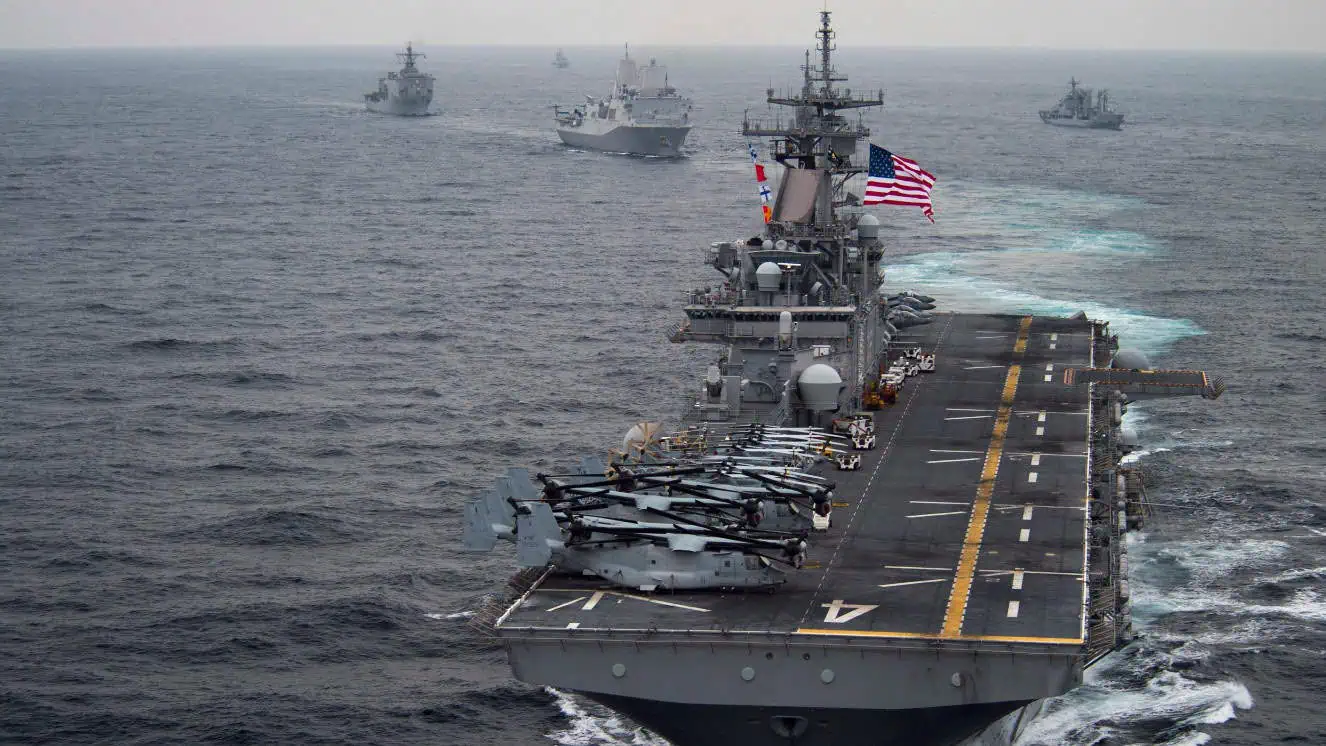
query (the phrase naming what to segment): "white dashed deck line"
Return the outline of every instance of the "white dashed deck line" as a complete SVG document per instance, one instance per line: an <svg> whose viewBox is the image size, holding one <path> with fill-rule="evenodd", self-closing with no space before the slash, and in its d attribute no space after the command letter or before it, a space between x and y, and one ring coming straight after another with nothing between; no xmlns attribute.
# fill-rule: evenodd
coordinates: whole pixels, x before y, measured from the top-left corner
<svg viewBox="0 0 1326 746"><path fill-rule="evenodd" d="M914 519L946 516L961 515L966 515L968 511L953 511L949 512L943 512L907 515L905 517L909 519Z"/></svg>
<svg viewBox="0 0 1326 746"><path fill-rule="evenodd" d="M1044 434L1045 428L1043 427L1037 427L1036 431L1036 435L1039 436L1043 436Z"/></svg>
<svg viewBox="0 0 1326 746"><path fill-rule="evenodd" d="M1047 411L1039 411L1037 421L1042 423L1046 421L1047 417Z"/></svg>
<svg viewBox="0 0 1326 746"><path fill-rule="evenodd" d="M984 414L982 415L969 415L943 418L947 421L962 420L987 419L994 418L994 414Z"/></svg>
<svg viewBox="0 0 1326 746"><path fill-rule="evenodd" d="M953 568L949 567L936 567L914 566L903 566L885 565L885 569L911 570L926 571L953 572Z"/></svg>
<svg viewBox="0 0 1326 746"><path fill-rule="evenodd" d="M575 629L579 628L580 624L579 622L571 622L566 625L566 629Z"/></svg>
<svg viewBox="0 0 1326 746"><path fill-rule="evenodd" d="M1012 580L1012 590L1021 590L1023 586L1023 582L1025 574L1023 570L1017 569L1019 570L1014 570Z"/></svg>
<svg viewBox="0 0 1326 746"><path fill-rule="evenodd" d="M581 596L569 601L547 609L549 612L561 610L561 609L575 604L585 600L586 596Z"/></svg>
<svg viewBox="0 0 1326 746"><path fill-rule="evenodd" d="M1022 520L1026 521L1030 521L1032 518L1035 505L1026 505L1023 510Z"/></svg>
<svg viewBox="0 0 1326 746"><path fill-rule="evenodd" d="M1020 610L1020 601L1010 601L1008 605L1007 617L1012 618L1017 618Z"/></svg>
<svg viewBox="0 0 1326 746"><path fill-rule="evenodd" d="M944 578L937 578L933 579L930 579L900 582L878 585L879 588L889 588L915 585L947 582L950 579Z"/></svg>
<svg viewBox="0 0 1326 746"><path fill-rule="evenodd" d="M1028 483L1036 483L1038 480L1038 473L1033 471L1029 473L1028 478Z"/></svg>
<svg viewBox="0 0 1326 746"><path fill-rule="evenodd" d="M1041 454L1036 453L1031 455L1031 462L1030 462L1032 466L1037 466L1040 464Z"/></svg>
<svg viewBox="0 0 1326 746"><path fill-rule="evenodd" d="M1030 528L1024 528L1020 530L1019 538L1019 542L1024 543L1029 542L1030 534Z"/></svg>
<svg viewBox="0 0 1326 746"><path fill-rule="evenodd" d="M938 460L930 460L925 463L929 464L955 463L964 462L974 462L983 461L984 459L980 457L971 457L967 458L948 459Z"/></svg>
<svg viewBox="0 0 1326 746"><path fill-rule="evenodd" d="M593 594L583 608L586 611L593 610L598 603L602 600L605 594L601 590Z"/></svg>

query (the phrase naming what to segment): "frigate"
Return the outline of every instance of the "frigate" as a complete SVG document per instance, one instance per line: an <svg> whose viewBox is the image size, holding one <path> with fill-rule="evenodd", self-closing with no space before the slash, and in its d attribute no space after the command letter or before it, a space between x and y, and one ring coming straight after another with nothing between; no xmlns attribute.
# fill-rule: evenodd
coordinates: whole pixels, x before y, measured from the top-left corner
<svg viewBox="0 0 1326 746"><path fill-rule="evenodd" d="M567 68L570 64L562 49L559 48L554 55L553 66L560 68Z"/></svg>
<svg viewBox="0 0 1326 746"><path fill-rule="evenodd" d="M1101 90L1095 94L1093 103L1093 89L1079 87L1079 82L1074 78L1070 78L1070 89L1055 108L1040 111L1039 116L1045 122L1052 125L1099 129L1121 129L1124 115L1109 109L1109 95L1107 90Z"/></svg>
<svg viewBox="0 0 1326 746"><path fill-rule="evenodd" d="M474 628L501 641L518 680L578 693L625 715L680 746L941 746L1010 743L1038 713L1043 701L1081 685L1084 671L1132 640L1127 534L1150 516L1142 471L1125 457L1138 443L1122 418L1132 402L1180 393L1215 399L1225 384L1199 370L1156 370L1141 354L1123 347L1107 321L1075 316L948 312L923 293L893 288L884 274L888 237L850 188L867 169L860 144L871 135L859 110L882 106L882 94L852 94L831 62L834 34L827 11L820 14L817 65L806 64L802 89L766 98L787 115L741 124L746 138L770 139L782 175L772 214L759 235L711 244L704 255L718 282L686 293L685 318L668 331L671 342L719 344L721 351L684 400L681 422L670 430L650 421L631 427L619 447L552 474L513 469L465 506L465 546L478 552L512 544L520 566L507 594L475 612Z"/></svg>
<svg viewBox="0 0 1326 746"><path fill-rule="evenodd" d="M363 95L367 109L377 112L405 116L426 116L433 97L434 77L417 69L416 60L424 58L425 54L413 52L412 44L407 44L406 51L396 54L403 67L397 72L390 72L379 80L378 88Z"/></svg>
<svg viewBox="0 0 1326 746"><path fill-rule="evenodd" d="M586 103L568 107L553 107L557 133L563 142L571 146L610 152L655 156L678 156L690 129L691 100L679 94L669 82L666 67L651 59L647 66L639 66L630 56L628 47L618 66L612 92L604 98L586 96Z"/></svg>

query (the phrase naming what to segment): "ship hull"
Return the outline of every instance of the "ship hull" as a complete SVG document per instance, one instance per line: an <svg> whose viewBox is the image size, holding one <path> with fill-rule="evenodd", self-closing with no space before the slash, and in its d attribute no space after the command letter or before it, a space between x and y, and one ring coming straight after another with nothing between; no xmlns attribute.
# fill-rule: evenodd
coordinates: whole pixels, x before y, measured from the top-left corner
<svg viewBox="0 0 1326 746"><path fill-rule="evenodd" d="M1115 115L1099 116L1088 119L1082 119L1066 117L1052 117L1041 115L1042 120L1046 123L1055 126L1091 129L1105 129L1120 130L1123 123L1123 115Z"/></svg>
<svg viewBox="0 0 1326 746"><path fill-rule="evenodd" d="M687 126L619 126L602 133L594 133L568 127L557 127L558 135L565 144L575 147L617 153L670 157L679 156L686 137L691 128Z"/></svg>
<svg viewBox="0 0 1326 746"><path fill-rule="evenodd" d="M589 698L627 716L679 746L790 746L1007 746L1041 703L1000 702L906 710L862 710L819 708L790 708L679 704L590 693Z"/></svg>
<svg viewBox="0 0 1326 746"><path fill-rule="evenodd" d="M395 98L376 101L366 97L365 103L368 111L399 116L429 116L429 107L431 103L431 98Z"/></svg>

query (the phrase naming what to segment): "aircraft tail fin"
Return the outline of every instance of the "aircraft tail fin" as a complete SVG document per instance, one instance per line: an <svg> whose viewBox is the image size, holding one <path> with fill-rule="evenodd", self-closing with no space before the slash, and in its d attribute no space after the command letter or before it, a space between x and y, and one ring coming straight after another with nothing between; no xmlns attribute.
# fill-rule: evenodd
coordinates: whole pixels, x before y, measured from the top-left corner
<svg viewBox="0 0 1326 746"><path fill-rule="evenodd" d="M551 560L554 547L562 547L562 533L550 506L541 502L527 503L530 512L518 514L516 518L517 560L524 567L539 567L545 565Z"/></svg>

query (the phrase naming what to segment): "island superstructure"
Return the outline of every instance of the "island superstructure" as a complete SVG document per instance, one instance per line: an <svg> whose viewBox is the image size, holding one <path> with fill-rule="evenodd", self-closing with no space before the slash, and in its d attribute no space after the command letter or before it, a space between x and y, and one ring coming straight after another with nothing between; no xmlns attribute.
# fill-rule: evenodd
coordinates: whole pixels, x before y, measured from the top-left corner
<svg viewBox="0 0 1326 746"><path fill-rule="evenodd" d="M575 106L554 108L555 129L562 141L571 146L610 152L654 156L680 156L686 138L692 127L690 120L692 101L683 96L669 83L667 68L652 58L647 66L639 66L630 55L628 47L618 65L612 92L605 97L586 96L586 102Z"/></svg>
<svg viewBox="0 0 1326 746"><path fill-rule="evenodd" d="M691 292L670 341L716 344L721 351L686 400L681 427L669 433L648 422L631 428L618 450L586 456L561 475L513 470L466 507L466 546L483 551L510 540L524 570L511 579L514 597L476 613L474 627L502 641L517 679L580 693L634 719L680 746L942 746L1007 743L1037 713L1040 701L1076 688L1086 668L1132 639L1125 532L1141 525L1148 513L1140 469L1121 460L1136 443L1121 422L1130 400L1186 393L1214 399L1224 386L1200 371L1155 371L1141 355L1121 349L1107 322L1087 318L933 312L932 298L887 287L881 226L850 191L851 178L863 173L870 130L854 112L882 105L880 94L850 94L832 63L834 33L827 10L820 15L817 64L807 58L800 91L766 98L786 115L742 122L745 137L771 139L773 157L784 167L771 218L759 236L712 243L705 256L719 280Z"/></svg>
<svg viewBox="0 0 1326 746"><path fill-rule="evenodd" d="M366 108L376 112L404 116L427 116L433 96L435 76L420 71L414 63L426 55L413 51L412 43L407 43L406 51L396 54L403 67L397 72L390 72L379 80L378 88L364 95Z"/></svg>

